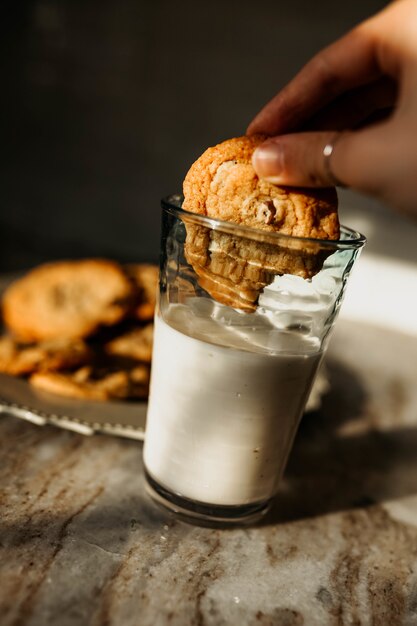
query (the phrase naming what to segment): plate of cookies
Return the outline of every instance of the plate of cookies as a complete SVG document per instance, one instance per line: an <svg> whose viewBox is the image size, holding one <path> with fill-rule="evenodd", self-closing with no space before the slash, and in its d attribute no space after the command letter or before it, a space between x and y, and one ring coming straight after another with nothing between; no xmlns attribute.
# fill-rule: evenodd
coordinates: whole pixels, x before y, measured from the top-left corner
<svg viewBox="0 0 417 626"><path fill-rule="evenodd" d="M1 285L2 331L0 337L0 412L15 415L39 424L51 423L87 434L101 432L143 439L144 433L152 351L153 324L158 276L158 266L144 263L123 265L106 258L53 262L36 267L18 278L3 280Z"/></svg>

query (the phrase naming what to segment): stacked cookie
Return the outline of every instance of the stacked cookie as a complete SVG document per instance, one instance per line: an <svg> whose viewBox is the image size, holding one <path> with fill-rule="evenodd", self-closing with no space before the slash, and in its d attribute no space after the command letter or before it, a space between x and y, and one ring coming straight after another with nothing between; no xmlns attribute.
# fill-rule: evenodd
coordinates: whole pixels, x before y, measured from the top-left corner
<svg viewBox="0 0 417 626"><path fill-rule="evenodd" d="M28 377L30 383L42 390L67 396L95 400L146 398L148 394L155 303L158 275L156 266L145 264L120 265L111 261L100 259L58 262L40 266L9 286L2 298L3 322L7 332L0 338L0 372L12 375Z"/></svg>
<svg viewBox="0 0 417 626"><path fill-rule="evenodd" d="M329 239L339 239L339 223L337 209L337 195L335 189L300 189L280 187L258 178L252 165L252 155L257 146L266 139L260 135L231 139L208 149L190 168L183 185L184 197L183 208L187 211L234 224L233 233L222 227L210 228L187 222L186 257L198 276L200 285L218 301L249 312L254 310L260 292L278 274L293 274L309 279L320 270L327 254L323 246L310 240ZM284 237L273 237L278 233Z"/></svg>

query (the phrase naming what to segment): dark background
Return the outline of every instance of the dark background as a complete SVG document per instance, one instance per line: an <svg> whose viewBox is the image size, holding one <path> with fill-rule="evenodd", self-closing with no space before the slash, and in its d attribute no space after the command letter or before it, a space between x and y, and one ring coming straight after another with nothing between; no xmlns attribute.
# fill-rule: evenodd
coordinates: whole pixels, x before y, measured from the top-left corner
<svg viewBox="0 0 417 626"><path fill-rule="evenodd" d="M17 270L48 259L97 255L134 260L155 260L158 255L160 196L179 191L188 166L206 147L231 136L242 134L252 115L317 51L387 3L376 0L347 1L323 0L215 0L204 2L185 0L36 0L2 2L0 25L1 112L0 270Z"/></svg>

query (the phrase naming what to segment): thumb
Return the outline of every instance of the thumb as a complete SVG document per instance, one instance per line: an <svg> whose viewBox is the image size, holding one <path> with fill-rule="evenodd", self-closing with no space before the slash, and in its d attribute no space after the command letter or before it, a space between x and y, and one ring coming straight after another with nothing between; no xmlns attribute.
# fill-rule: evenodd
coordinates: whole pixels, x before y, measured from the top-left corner
<svg viewBox="0 0 417 626"><path fill-rule="evenodd" d="M392 153L393 147L397 142L392 139L391 122L387 122L354 132L316 132L289 134L270 138L255 150L253 157L253 166L258 176L278 185L285 185L307 187L323 187L337 185L347 186L376 195L382 195L388 176L392 174L393 160Z"/></svg>

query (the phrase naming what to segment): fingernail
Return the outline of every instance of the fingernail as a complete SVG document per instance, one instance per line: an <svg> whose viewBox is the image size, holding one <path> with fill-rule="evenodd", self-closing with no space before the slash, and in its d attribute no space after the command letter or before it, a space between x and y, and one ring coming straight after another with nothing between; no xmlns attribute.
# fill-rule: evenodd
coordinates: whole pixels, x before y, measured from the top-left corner
<svg viewBox="0 0 417 626"><path fill-rule="evenodd" d="M280 182L282 176L284 163L283 155L283 151L279 143L267 142L258 147L254 152L252 158L252 164L258 176L270 182L275 183Z"/></svg>

